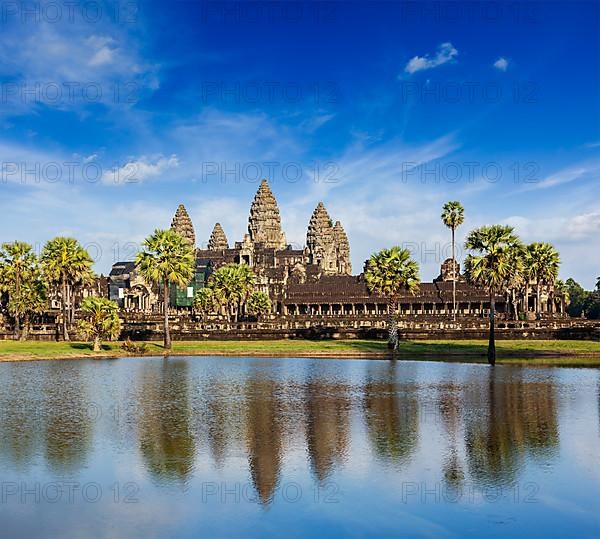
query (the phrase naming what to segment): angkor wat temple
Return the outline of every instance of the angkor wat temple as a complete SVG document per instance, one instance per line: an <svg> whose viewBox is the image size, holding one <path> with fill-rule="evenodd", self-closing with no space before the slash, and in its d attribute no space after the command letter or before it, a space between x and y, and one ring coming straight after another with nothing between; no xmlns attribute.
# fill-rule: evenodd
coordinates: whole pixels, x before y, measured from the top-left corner
<svg viewBox="0 0 600 539"><path fill-rule="evenodd" d="M171 290L171 306L174 315L190 313L195 291L205 285L212 271L225 263L244 263L253 268L257 279L257 288L270 296L273 311L269 319L273 327L284 329L322 327L345 328L384 328L387 309L386 299L369 293L362 274L353 276L348 238L340 221L333 221L322 202L318 203L308 222L306 244L303 249L294 248L287 243L277 202L267 182L263 179L251 205L247 232L241 240L231 244L221 224L216 222L204 248L196 248L196 276L186 289ZM419 321L451 320L452 306L452 280L456 274L457 315L464 321L471 318L477 326L486 327L485 316L489 309L489 298L484 291L467 283L456 265L456 272L452 272L452 262L449 258L441 266L440 275L432 282L422 282L416 295L406 293L400 298L398 315L401 327L415 327ZM127 314L146 313L145 317L162 309L156 290L139 276L133 262L119 262L113 266L109 279L109 294ZM192 221L184 205L179 205L170 226L196 247L196 235ZM562 297L547 289L542 295L541 310L545 318L561 318L565 316ZM197 326L188 326L186 330L195 333L209 327L216 329L218 320L216 316L211 322L197 320ZM510 303L505 296L497 296L496 303L500 318L510 310ZM527 315L534 315L535 293L528 298Z"/></svg>

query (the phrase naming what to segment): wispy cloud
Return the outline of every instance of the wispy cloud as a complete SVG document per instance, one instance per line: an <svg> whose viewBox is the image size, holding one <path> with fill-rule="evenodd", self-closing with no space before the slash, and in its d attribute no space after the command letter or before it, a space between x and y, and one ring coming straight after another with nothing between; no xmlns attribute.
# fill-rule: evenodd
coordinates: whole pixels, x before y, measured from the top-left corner
<svg viewBox="0 0 600 539"><path fill-rule="evenodd" d="M579 164L567 167L556 172L536 183L527 184L521 191L514 191L511 193L515 194L519 192L553 188L562 185L578 181L583 181L591 179L600 179L600 163L591 162Z"/></svg>
<svg viewBox="0 0 600 539"><path fill-rule="evenodd" d="M144 59L134 33L128 33L119 25L102 20L94 24L81 21L62 20L56 23L41 21L33 25L4 24L0 44L0 76L22 89L8 96L0 110L0 114L7 116L29 114L44 106L63 110L79 108L100 103L109 107L129 107L147 93L156 90L160 84L158 76L159 65Z"/></svg>
<svg viewBox="0 0 600 539"><path fill-rule="evenodd" d="M420 56L414 56L406 65L404 70L406 73L413 74L417 72L434 68L452 61L458 56L458 50L450 42L446 42L439 45L434 57L430 57L430 55Z"/></svg>

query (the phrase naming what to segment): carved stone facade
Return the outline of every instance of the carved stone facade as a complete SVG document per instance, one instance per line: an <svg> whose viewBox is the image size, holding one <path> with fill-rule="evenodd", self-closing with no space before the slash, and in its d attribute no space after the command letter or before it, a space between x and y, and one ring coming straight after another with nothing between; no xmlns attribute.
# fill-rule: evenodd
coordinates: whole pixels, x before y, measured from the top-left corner
<svg viewBox="0 0 600 539"><path fill-rule="evenodd" d="M438 282L452 282L456 276L456 282L464 282L465 280L463 276L460 272L460 264L455 260L454 271L453 273L452 266L452 259L448 257L442 264L440 270L440 275L433 281Z"/></svg>
<svg viewBox="0 0 600 539"><path fill-rule="evenodd" d="M183 204L180 204L177 209L172 221L171 228L189 242L193 246L195 247L195 233L192 221L186 209Z"/></svg>

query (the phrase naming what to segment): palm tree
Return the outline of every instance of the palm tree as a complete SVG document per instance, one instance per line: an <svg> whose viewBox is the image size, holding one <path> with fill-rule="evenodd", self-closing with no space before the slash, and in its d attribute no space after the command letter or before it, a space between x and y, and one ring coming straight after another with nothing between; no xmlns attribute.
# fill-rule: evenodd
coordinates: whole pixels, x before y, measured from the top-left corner
<svg viewBox="0 0 600 539"><path fill-rule="evenodd" d="M97 352L101 350L102 340L112 340L118 338L121 331L121 321L118 315L118 307L117 303L106 298L94 297L88 297L82 301L80 308L85 319L78 322L78 329L85 339L93 342L93 351Z"/></svg>
<svg viewBox="0 0 600 539"><path fill-rule="evenodd" d="M569 287L563 280L557 279L555 286L555 290L561 293L560 300L560 308L561 314L565 315L567 306L570 304L570 300Z"/></svg>
<svg viewBox="0 0 600 539"><path fill-rule="evenodd" d="M456 228L464 222L464 209L460 202L456 201L449 201L443 207L441 217L443 222L452 232L452 266L453 288L453 319L456 320L456 277L455 242L455 234Z"/></svg>
<svg viewBox="0 0 600 539"><path fill-rule="evenodd" d="M219 303L218 299L212 288L208 287L205 287L198 290L195 296L194 301L194 308L196 311L201 313L203 317L215 311Z"/></svg>
<svg viewBox="0 0 600 539"><path fill-rule="evenodd" d="M45 290L41 282L37 256L33 253L31 245L18 241L10 243L4 243L0 250L0 290L8 293L8 310L15 320L15 338L21 340L24 336L21 331L22 322L29 317L29 313L40 311L45 305Z"/></svg>
<svg viewBox="0 0 600 539"><path fill-rule="evenodd" d="M597 277L596 288L597 291L600 291L600 277Z"/></svg>
<svg viewBox="0 0 600 539"><path fill-rule="evenodd" d="M271 312L271 302L267 294L260 291L256 291L251 294L248 299L247 305L247 309L250 314L256 315L259 319L261 315Z"/></svg>
<svg viewBox="0 0 600 539"><path fill-rule="evenodd" d="M469 254L465 261L465 273L470 281L485 288L489 294L490 302L490 311L489 315L490 325L488 352L488 362L494 366L496 358L494 326L495 308L495 297L506 287L506 283L509 282L514 271L513 259L514 249L520 245L520 240L514 232L513 227L502 225L492 225L490 226L483 226L470 232L465 243L466 248L475 252L477 254Z"/></svg>
<svg viewBox="0 0 600 539"><path fill-rule="evenodd" d="M395 246L389 249L384 249L372 255L366 264L365 279L369 291L387 297L388 301L388 326L389 334L388 347L395 352L398 348L398 332L396 314L398 299L401 291L406 290L413 294L417 291L420 283L418 263L410 258L410 252L406 249Z"/></svg>
<svg viewBox="0 0 600 539"><path fill-rule="evenodd" d="M506 281L507 305L512 305L514 320L519 320L519 315L518 302L519 298L518 294L522 292L526 284L525 265L524 259L525 253L521 245L516 245L509 251L509 264Z"/></svg>
<svg viewBox="0 0 600 539"><path fill-rule="evenodd" d="M141 275L147 282L156 284L163 287L164 333L164 350L171 350L171 340L168 317L169 311L169 283L183 288L192 280L195 270L195 264L193 252L193 248L188 241L171 229L164 230L156 229L153 234L146 238L142 245L146 249L137 255L136 260Z"/></svg>
<svg viewBox="0 0 600 539"><path fill-rule="evenodd" d="M218 268L210 277L209 285L225 307L229 316L237 322L239 312L254 288L255 280L255 275L251 268L246 264L239 264L231 263Z"/></svg>
<svg viewBox="0 0 600 539"><path fill-rule="evenodd" d="M526 246L526 261L528 278L535 281L536 291L536 318L540 320L541 314L541 306L540 293L543 285L551 286L555 284L557 278L560 265L560 259L559 254L551 244L547 243L534 242Z"/></svg>
<svg viewBox="0 0 600 539"><path fill-rule="evenodd" d="M74 302L73 287L82 280L91 278L93 262L88 252L73 238L57 237L46 243L42 252L41 259L44 276L48 283L59 287L62 318L62 325L63 339L69 341L67 306L69 301Z"/></svg>

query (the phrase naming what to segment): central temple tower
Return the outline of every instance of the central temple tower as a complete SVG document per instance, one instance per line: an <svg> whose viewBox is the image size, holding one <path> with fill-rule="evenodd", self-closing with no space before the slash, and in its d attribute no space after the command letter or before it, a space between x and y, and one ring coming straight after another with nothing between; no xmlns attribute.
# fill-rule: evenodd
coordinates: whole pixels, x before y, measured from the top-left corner
<svg viewBox="0 0 600 539"><path fill-rule="evenodd" d="M279 250L286 248L286 239L281 227L281 221L279 209L275 198L269 186L267 181L263 179L255 196L251 206L249 220L248 230L252 243L261 243L264 247Z"/></svg>

